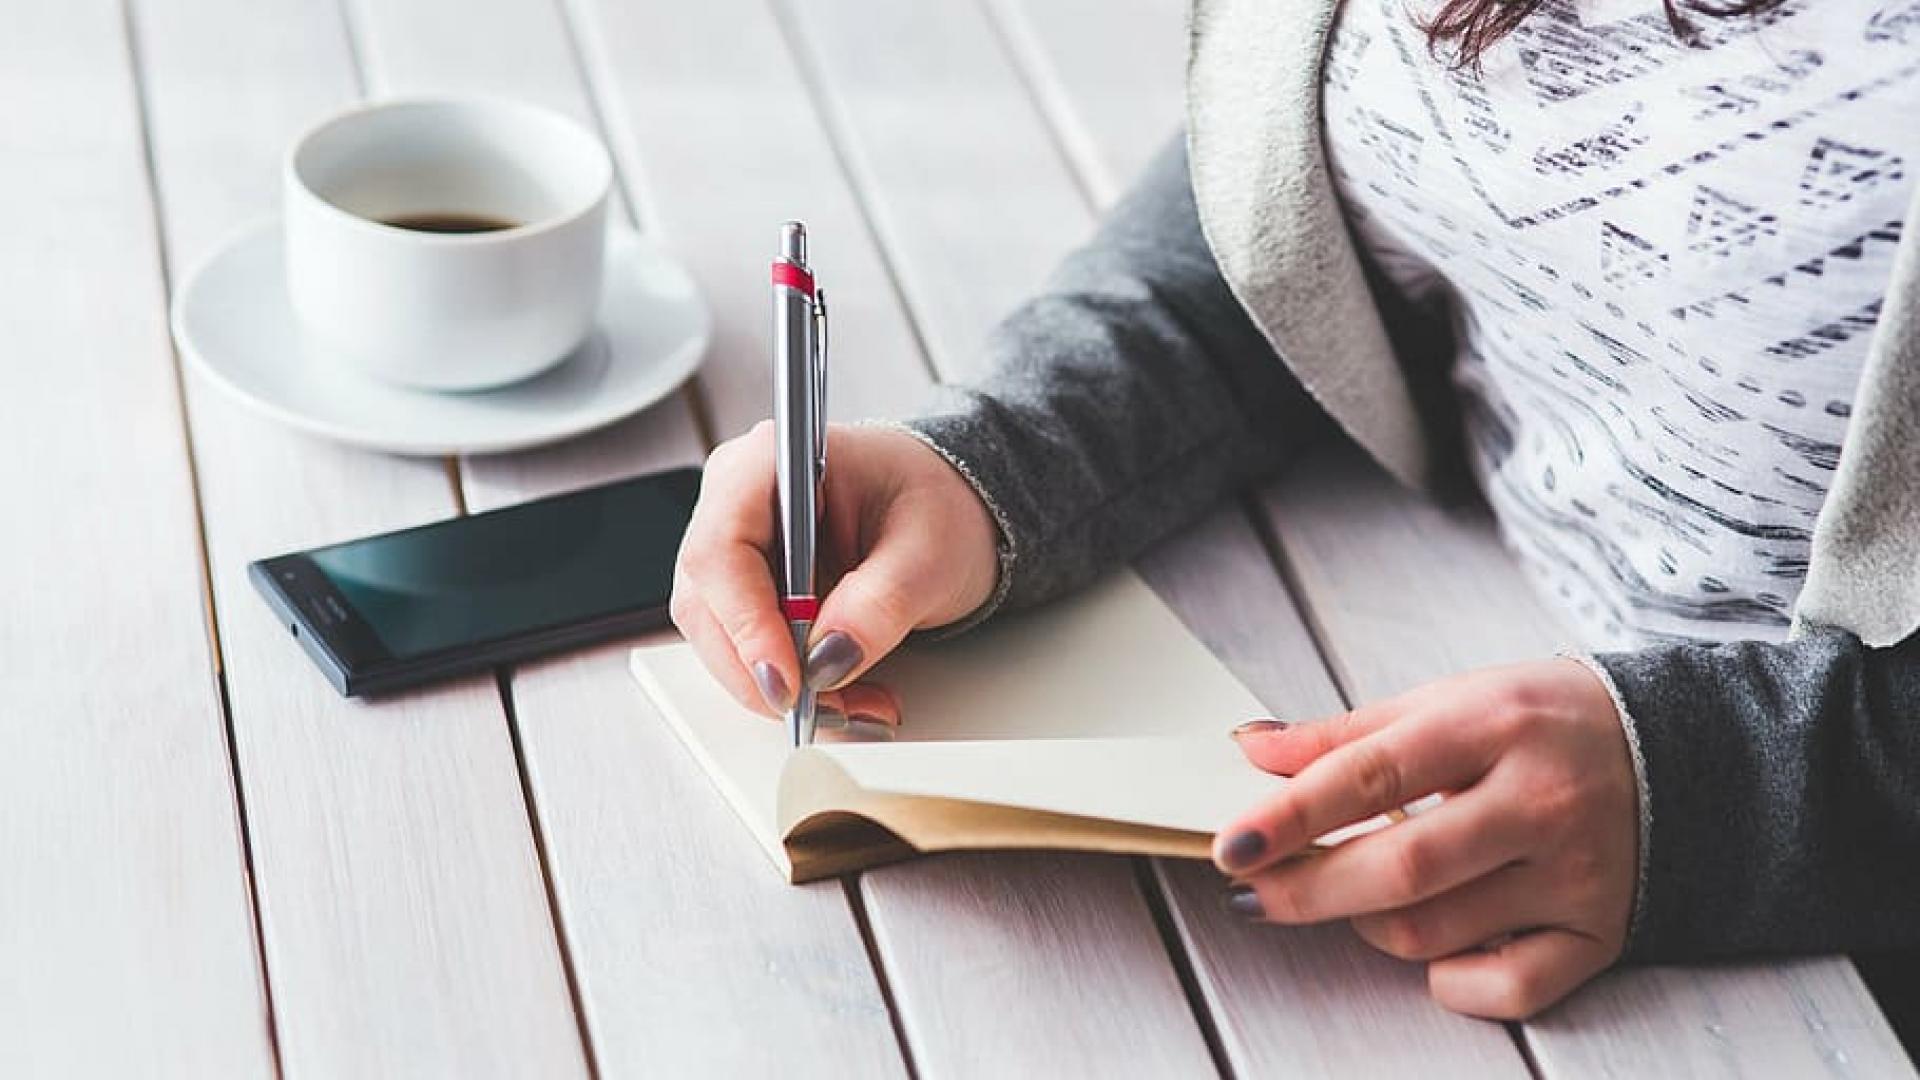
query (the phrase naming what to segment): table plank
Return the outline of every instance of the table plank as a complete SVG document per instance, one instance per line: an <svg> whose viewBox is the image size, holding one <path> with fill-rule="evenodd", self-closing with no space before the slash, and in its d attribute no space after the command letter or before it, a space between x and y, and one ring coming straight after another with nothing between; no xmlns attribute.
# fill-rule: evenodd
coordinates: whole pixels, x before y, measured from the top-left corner
<svg viewBox="0 0 1920 1080"><path fill-rule="evenodd" d="M987 326L1038 288L1048 269L1091 230L1093 214L989 20L972 4L901 6L881 0L807 0L790 8L839 141L938 372L950 380L979 372ZM1462 1075L1524 1075L1524 1065L1504 1030L1447 1015L1428 999L1416 969L1384 980L1382 960L1351 944L1351 935L1255 930L1220 908L1221 878L1205 866L1166 864L1168 903L1233 1071L1342 1075L1377 1062L1352 1051L1383 1043L1418 1046L1429 1070ZM1264 700L1292 715L1331 711L1340 700L1260 541L1240 508L1229 505L1141 561L1154 586ZM943 938L949 951L998 964L1015 944L1042 939L1071 963L1084 963L1086 926L1066 926L1052 919L1055 871L1044 858L1002 862L982 858L958 868L946 861L870 872L862 880L879 945L909 957ZM1083 1056L1083 1067L1146 1073L1163 1071L1158 1041L1144 1047L1067 1032L1056 1049L1027 1030L1030 1010L1011 1005L1001 979L950 974L929 963L890 961L895 989L915 1044L941 1046L941 1060L961 1071L1042 1071L1063 1051ZM1086 859L1083 873L1104 883L1096 895L1083 882L1074 901L1111 949L1139 947L1128 935L1153 933L1119 860ZM975 915L932 923L924 900L931 883L983 897L1019 895L992 906L992 922ZM1002 1041L1036 1049L1029 1057L989 1057L970 1033L990 1018L1021 1033ZM1372 1004L1372 1009L1299 1011L1301 1000ZM1105 37L1074 48L1118 47L1117 38ZM1195 718L1225 729L1243 717ZM1029 980L1062 978L1054 964ZM1080 985L1109 985L1076 971ZM1126 1020L1124 1005L1098 1009ZM1177 68L1161 84L1178 88Z"/></svg>
<svg viewBox="0 0 1920 1080"><path fill-rule="evenodd" d="M186 385L221 639L225 651L240 772L254 845L262 930L286 1071L324 1075L580 1075L587 1068L503 709L493 679L479 678L370 705L337 698L250 590L244 564L255 557L448 515L456 508L442 462L371 455L312 440L252 416L196 375ZM251 0L140 0L135 11L168 262L176 276L207 254L234 224L275 211L280 155L302 125L357 98L354 65L337 11L329 5Z"/></svg>
<svg viewBox="0 0 1920 1080"><path fill-rule="evenodd" d="M1498 539L1490 516L1480 505L1442 506L1411 496L1380 478L1376 470L1344 444L1311 453L1265 496L1264 503L1292 575L1338 680L1356 702L1387 696L1450 672L1549 654L1572 639L1553 614L1536 599Z"/></svg>
<svg viewBox="0 0 1920 1080"><path fill-rule="evenodd" d="M1017 70L1008 62L988 20L971 3L949 0L917 5L837 1L825 3L785 3L842 156L894 271L897 285L939 376L950 380L979 369L988 331L995 322L1038 288L1068 249L1090 235L1094 221L1061 163Z"/></svg>
<svg viewBox="0 0 1920 1080"><path fill-rule="evenodd" d="M1883 1078L1915 1077L1916 1072L1851 963L1834 957L1704 968L1653 968L1605 975L1562 1006L1526 1026L1527 1037L1544 1077L1631 1076L1817 1076Z"/></svg>
<svg viewBox="0 0 1920 1080"><path fill-rule="evenodd" d="M714 793L706 776L631 682L623 642L513 671L511 692L526 772L598 1070L604 1076L701 1073L853 1076L898 1074L903 1066L884 999L844 890L838 881L791 889L768 871L765 858ZM355 25L369 88L381 93L492 93L533 101L593 125L597 118L574 58L563 10L545 2L510 0L480 9L458 0L387 0L357 6ZM468 507L476 511L607 479L699 461L704 452L687 399L678 395L641 416L589 437L531 453L465 458L460 469ZM753 1031L753 1038L716 1037L728 1031Z"/></svg>
<svg viewBox="0 0 1920 1080"><path fill-rule="evenodd" d="M717 315L714 343L700 376L701 395L715 440L735 436L770 415L772 393L763 325L767 302L765 267L777 248L779 222L796 217L810 227L810 259L832 297L834 368L845 375L832 385L828 412L837 419L906 415L924 391L928 380L925 362L899 304L887 268L872 243L856 195L846 182L799 71L763 0L705 0L696 4L652 4L568 0L586 69L638 212L653 234L676 246Z"/></svg>
<svg viewBox="0 0 1920 1080"><path fill-rule="evenodd" d="M1550 654L1566 637L1499 543L1484 509L1435 507L1404 492L1350 448L1333 448L1303 462L1264 500L1277 536L1337 671L1354 700L1370 700L1463 668ZM1626 970L1613 973L1522 1031L1535 1061L1545 1077L1685 1073L1691 1068L1723 1075L1776 1075L1823 1070L1850 1075L1911 1075L1911 1067L1850 962L1840 957L1777 964Z"/></svg>
<svg viewBox="0 0 1920 1080"><path fill-rule="evenodd" d="M0 365L0 424L8 432L0 478L10 509L0 533L0 589L8 608L0 627L0 863L7 867L0 889L0 1072L9 1075L271 1075L273 1062L226 732L204 618L202 563L177 389L166 337L164 292L127 41L118 5L102 2L51 5L5 4L0 56L0 325L7 329L7 358Z"/></svg>
<svg viewBox="0 0 1920 1080"><path fill-rule="evenodd" d="M1168 139L1184 125L1187 0L986 0L1082 185L1097 206L1115 202Z"/></svg>
<svg viewBox="0 0 1920 1080"><path fill-rule="evenodd" d="M1429 998L1423 968L1394 960L1366 945L1344 924L1294 928L1265 927L1234 917L1206 919L1198 915L1218 910L1219 876L1204 864L1158 859L1156 872L1173 899L1170 908L1193 955L1193 968L1212 1009L1227 1053L1243 1075L1326 1076L1411 1076L1468 1080L1531 1075L1512 1040L1500 1025L1471 1020L1446 1012Z"/></svg>
<svg viewBox="0 0 1920 1080"><path fill-rule="evenodd" d="M1197 1076L1213 1073L1206 1044L1190 1013L1148 908L1141 901L1130 860L1100 856L995 853L943 856L861 876L877 946L887 962L897 1005L922 1077L1080 1076L1125 1077Z"/></svg>

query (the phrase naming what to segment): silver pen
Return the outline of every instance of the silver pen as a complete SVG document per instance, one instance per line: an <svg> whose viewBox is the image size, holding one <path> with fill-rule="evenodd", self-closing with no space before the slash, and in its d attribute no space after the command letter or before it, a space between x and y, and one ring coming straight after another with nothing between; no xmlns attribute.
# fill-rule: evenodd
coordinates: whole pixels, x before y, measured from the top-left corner
<svg viewBox="0 0 1920 1080"><path fill-rule="evenodd" d="M819 606L815 587L820 491L825 469L827 316L824 290L817 289L807 262L806 230L802 222L790 221L781 226L780 253L772 263L774 416L776 425L778 507L782 546L781 604L802 669L796 699L786 718L790 744L796 748L813 742L816 718L816 693L806 685L804 668L808 641Z"/></svg>

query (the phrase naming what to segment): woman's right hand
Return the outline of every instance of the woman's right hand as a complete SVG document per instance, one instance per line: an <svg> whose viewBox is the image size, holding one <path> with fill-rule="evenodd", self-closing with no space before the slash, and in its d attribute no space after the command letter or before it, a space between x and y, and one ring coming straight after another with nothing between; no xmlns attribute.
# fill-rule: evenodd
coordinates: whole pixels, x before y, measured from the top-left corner
<svg viewBox="0 0 1920 1080"><path fill-rule="evenodd" d="M764 421L746 434L716 447L706 464L699 498L678 556L670 611L674 621L709 670L744 706L778 717L790 706L802 679L816 690L836 692L824 703L858 719L898 722L897 708L884 690L854 682L912 631L957 622L988 601L997 583L999 541L993 519L972 486L939 454L910 434L879 427L829 426L820 565L822 603L809 643L804 673L780 609L774 567L779 554L773 425Z"/></svg>

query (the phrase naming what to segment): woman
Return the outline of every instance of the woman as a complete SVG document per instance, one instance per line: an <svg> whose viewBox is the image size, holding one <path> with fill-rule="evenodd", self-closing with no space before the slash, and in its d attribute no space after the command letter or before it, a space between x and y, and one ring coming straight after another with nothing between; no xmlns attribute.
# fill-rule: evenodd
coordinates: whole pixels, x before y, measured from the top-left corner
<svg viewBox="0 0 1920 1080"><path fill-rule="evenodd" d="M1316 724L1257 721L1235 731L1253 762L1298 780L1222 833L1215 849L1234 911L1284 924L1346 919L1375 947L1429 964L1431 993L1449 1008L1494 1018L1529 1016L1618 960L1898 949L1920 938L1920 260L1912 165L1920 156L1920 8L1910 0L1752 1L1682 13L1640 0L1450 0L1409 12L1402 0L1202 0L1195 10L1189 129L1041 294L996 330L994 373L909 424L834 429L826 524L845 571L826 598L802 672L778 615L768 559L773 449L765 427L717 449L682 553L673 614L708 666L748 706L776 715L803 677L855 715L891 716L886 695L854 681L912 630L957 629L1079 586L1323 438L1352 438L1396 477L1428 491L1469 474L1528 572L1598 652L1463 674ZM1438 808L1316 860L1282 861L1324 831L1437 792L1450 794Z"/></svg>

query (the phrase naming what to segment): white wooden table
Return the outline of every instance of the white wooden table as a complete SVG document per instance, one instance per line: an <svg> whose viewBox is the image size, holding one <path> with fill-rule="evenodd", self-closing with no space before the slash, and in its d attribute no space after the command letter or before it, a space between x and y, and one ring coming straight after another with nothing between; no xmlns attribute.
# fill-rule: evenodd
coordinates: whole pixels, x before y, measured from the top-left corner
<svg viewBox="0 0 1920 1080"><path fill-rule="evenodd" d="M992 319L1033 288L1178 123L1184 38L1179 0L92 0L0 2L0 496L0 577L8 609L0 636L0 1075L488 1075L1353 1076L1911 1075L1888 1029L1845 960L1614 973L1536 1023L1506 1026L1453 1017L1428 1002L1420 969L1372 954L1343 927L1290 932L1244 925L1218 907L1219 879L1195 863L1011 855L928 859L805 888L783 886L625 675L620 644L367 707L336 698L246 586L248 559L686 462L767 412L764 267L775 221L805 217L836 292L837 415L903 414L934 379L966 372ZM618 160L624 213L685 257L719 315L716 345L696 383L640 418L536 454L441 461L381 457L316 442L257 419L181 368L165 332L169 287L235 227L276 212L279 155L298 128L358 98L425 91L489 92L546 104L601 130ZM1143 562L1153 584L1279 715L1317 715L1467 665L1542 653L1559 640L1477 515L1414 505L1350 456L1327 455L1245 505L1229 506Z"/></svg>

